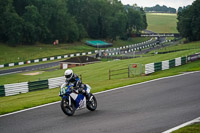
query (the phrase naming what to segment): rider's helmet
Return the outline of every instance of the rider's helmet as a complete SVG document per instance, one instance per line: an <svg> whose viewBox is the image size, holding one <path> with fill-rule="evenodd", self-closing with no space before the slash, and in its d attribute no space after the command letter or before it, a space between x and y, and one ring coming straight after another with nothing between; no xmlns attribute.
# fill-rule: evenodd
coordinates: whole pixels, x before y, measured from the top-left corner
<svg viewBox="0 0 200 133"><path fill-rule="evenodd" d="M73 71L70 69L69 69L64 72L64 73L66 80L70 81L69 80L73 77Z"/></svg>

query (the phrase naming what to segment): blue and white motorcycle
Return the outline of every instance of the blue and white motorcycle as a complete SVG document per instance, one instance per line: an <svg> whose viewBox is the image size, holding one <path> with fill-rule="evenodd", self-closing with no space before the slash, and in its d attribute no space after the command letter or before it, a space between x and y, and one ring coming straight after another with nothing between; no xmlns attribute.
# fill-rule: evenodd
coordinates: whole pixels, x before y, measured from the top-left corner
<svg viewBox="0 0 200 133"><path fill-rule="evenodd" d="M73 84L66 86L65 82L61 87L60 90L59 97L60 95L62 99L61 102L61 108L64 113L69 116L72 116L75 112L77 110L82 109L86 107L88 110L92 111L96 110L97 106L97 101L95 97L92 93L90 93L91 88L90 86L86 84L86 88L84 90L83 89L81 94L79 91L80 90L74 89ZM86 100L86 98L84 94L83 95L84 91L88 91L86 92L91 94L91 95L89 99L90 100Z"/></svg>

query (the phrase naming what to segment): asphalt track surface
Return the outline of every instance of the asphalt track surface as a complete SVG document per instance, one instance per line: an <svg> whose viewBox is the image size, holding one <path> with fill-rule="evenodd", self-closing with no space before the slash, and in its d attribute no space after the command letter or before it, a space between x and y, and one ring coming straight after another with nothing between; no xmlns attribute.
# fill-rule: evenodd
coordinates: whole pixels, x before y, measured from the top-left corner
<svg viewBox="0 0 200 133"><path fill-rule="evenodd" d="M98 106L97 111L91 112L86 109L77 111L74 116L70 117L67 116L61 111L59 103L35 109L7 116L0 117L0 132L3 133L77 133L81 132L88 133L160 133L169 129L196 118L200 116L200 72L193 73L167 78L130 86L102 93L96 94L95 95L98 101Z"/></svg>
<svg viewBox="0 0 200 133"><path fill-rule="evenodd" d="M43 64L33 65L24 67L12 68L13 69L0 70L0 76L3 75L11 74L16 73L24 72L28 71L32 71L46 68L57 66L61 63L59 62L50 62L52 63L47 63Z"/></svg>

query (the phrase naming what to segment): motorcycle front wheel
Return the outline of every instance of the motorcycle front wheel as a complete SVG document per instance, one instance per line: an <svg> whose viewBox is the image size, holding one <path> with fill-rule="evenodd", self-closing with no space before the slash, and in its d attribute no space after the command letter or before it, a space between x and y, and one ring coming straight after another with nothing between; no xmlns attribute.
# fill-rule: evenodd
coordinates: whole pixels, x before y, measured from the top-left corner
<svg viewBox="0 0 200 133"><path fill-rule="evenodd" d="M61 108L64 113L69 116L72 116L74 114L75 110L75 106L73 102L72 102L70 106L69 104L69 100L67 98L63 98L61 101Z"/></svg>
<svg viewBox="0 0 200 133"><path fill-rule="evenodd" d="M88 101L87 102L87 109L91 111L92 111L96 110L97 106L97 101L94 95L92 93L91 96L92 98Z"/></svg>

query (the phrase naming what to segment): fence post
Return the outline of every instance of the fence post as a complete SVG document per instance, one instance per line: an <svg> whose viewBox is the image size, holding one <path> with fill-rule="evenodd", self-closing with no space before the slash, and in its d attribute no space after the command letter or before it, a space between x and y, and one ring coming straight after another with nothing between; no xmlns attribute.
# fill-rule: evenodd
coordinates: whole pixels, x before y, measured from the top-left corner
<svg viewBox="0 0 200 133"><path fill-rule="evenodd" d="M110 73L111 73L109 68L109 81L110 79Z"/></svg>
<svg viewBox="0 0 200 133"><path fill-rule="evenodd" d="M130 78L130 69L128 65L128 78Z"/></svg>

